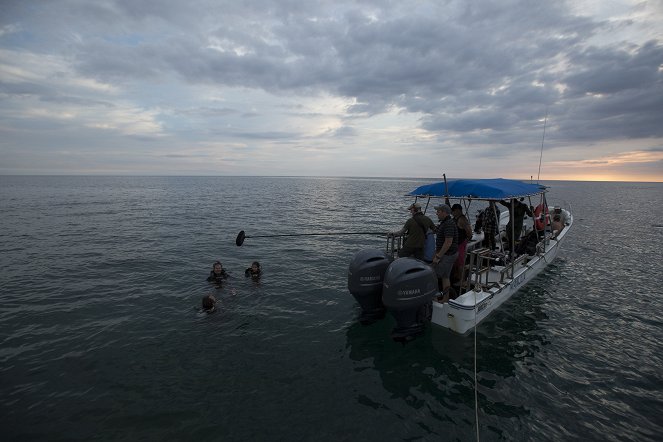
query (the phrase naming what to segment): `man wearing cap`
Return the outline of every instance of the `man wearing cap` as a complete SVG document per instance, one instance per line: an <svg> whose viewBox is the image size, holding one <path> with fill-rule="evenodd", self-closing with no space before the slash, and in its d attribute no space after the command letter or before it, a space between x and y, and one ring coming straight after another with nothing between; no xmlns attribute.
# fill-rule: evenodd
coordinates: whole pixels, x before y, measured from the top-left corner
<svg viewBox="0 0 663 442"><path fill-rule="evenodd" d="M441 301L443 304L449 300L450 276L453 265L457 258L458 254L458 232L456 224L451 216L452 210L446 203L435 207L436 213L440 222L437 227L436 250L432 262L438 278L442 280L442 289L443 295Z"/></svg>
<svg viewBox="0 0 663 442"><path fill-rule="evenodd" d="M418 203L414 203L407 208L412 216L406 222L401 230L389 234L395 236L407 234L403 247L398 252L399 257L407 257L412 256L420 260L424 260L424 247L427 230L430 229L435 230L435 226L432 220L421 212L421 205Z"/></svg>

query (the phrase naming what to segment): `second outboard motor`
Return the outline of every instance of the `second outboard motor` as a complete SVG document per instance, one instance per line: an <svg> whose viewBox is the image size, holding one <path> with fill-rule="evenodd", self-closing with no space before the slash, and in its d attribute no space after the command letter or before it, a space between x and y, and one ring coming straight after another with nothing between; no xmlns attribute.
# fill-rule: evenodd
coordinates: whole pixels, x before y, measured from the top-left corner
<svg viewBox="0 0 663 442"><path fill-rule="evenodd" d="M390 263L390 260L386 252L375 249L365 249L356 253L350 264L348 272L348 289L362 308L362 313L359 319L362 324L367 325L385 317L386 311L382 302L382 290L384 275Z"/></svg>
<svg viewBox="0 0 663 442"><path fill-rule="evenodd" d="M385 306L396 320L397 324L391 335L394 340L408 342L424 331L425 323L430 320L432 313L432 300L438 293L438 283L436 275L432 268L421 261L410 258L401 258L394 261L387 270L385 277L382 299Z"/></svg>

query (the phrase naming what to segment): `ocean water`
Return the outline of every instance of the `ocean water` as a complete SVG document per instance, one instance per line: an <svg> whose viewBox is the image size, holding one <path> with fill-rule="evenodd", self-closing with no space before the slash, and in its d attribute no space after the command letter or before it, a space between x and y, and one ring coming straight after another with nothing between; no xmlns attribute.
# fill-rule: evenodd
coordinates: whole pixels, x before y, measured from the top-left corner
<svg viewBox="0 0 663 442"><path fill-rule="evenodd" d="M475 409L474 336L460 337L432 325L423 336L406 345L390 341L391 317L369 327L358 325L359 308L347 290L347 267L354 253L365 247L383 247L386 240L377 234L262 238L258 235L323 232L379 232L398 229L407 218L405 193L429 180L399 179L197 177L36 177L0 176L0 433L5 441L35 440L414 441L475 440L477 420L481 440L557 441L562 440L660 441L663 433L663 291L661 287L663 230L663 183L622 183L550 182L550 198L570 202L576 219L555 262L477 328L478 413ZM233 277L219 290L204 281L217 258ZM219 311L210 315L199 313L200 298L210 292L219 298ZM243 271L254 259L261 262L264 273L258 284L244 277ZM241 248L234 244L239 230L249 235Z"/></svg>

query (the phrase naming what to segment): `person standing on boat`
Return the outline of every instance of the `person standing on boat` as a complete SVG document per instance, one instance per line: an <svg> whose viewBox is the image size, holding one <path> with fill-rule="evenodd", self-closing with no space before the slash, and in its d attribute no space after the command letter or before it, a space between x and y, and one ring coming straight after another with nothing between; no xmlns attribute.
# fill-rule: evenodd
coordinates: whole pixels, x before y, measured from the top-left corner
<svg viewBox="0 0 663 442"><path fill-rule="evenodd" d="M514 198L508 201L500 201L500 204L508 208L509 210L509 221L506 226L507 243L508 251L515 250L515 241L519 240L522 233L523 223L525 214L526 214L533 218L532 212L528 206L522 202L523 198L519 200ZM512 235L512 230L513 232L513 238Z"/></svg>
<svg viewBox="0 0 663 442"><path fill-rule="evenodd" d="M462 269L465 263L465 258L467 243L472 237L472 228L467 218L463 213L461 204L456 203L451 207L452 215L457 227L458 233L458 256L453 267L454 280L460 280L462 276Z"/></svg>
<svg viewBox="0 0 663 442"><path fill-rule="evenodd" d="M450 282L450 276L452 268L458 256L458 230L455 222L451 215L452 211L448 205L443 204L435 207L436 213L440 222L437 227L436 250L433 259L433 266L439 279L441 279L442 285L442 297L440 300L443 304L449 300Z"/></svg>
<svg viewBox="0 0 663 442"><path fill-rule="evenodd" d="M482 222L484 233L484 245L491 251L495 249L496 242L495 238L499 230L499 226L500 212L494 201L490 201L488 207L483 211Z"/></svg>
<svg viewBox="0 0 663 442"><path fill-rule="evenodd" d="M551 226L552 233L551 238L552 239L556 238L559 234L564 228L564 224L562 221L562 215L557 213L555 214L554 214Z"/></svg>
<svg viewBox="0 0 663 442"><path fill-rule="evenodd" d="M411 218L407 220L402 229L398 231L389 233L390 236L398 236L408 234L402 247L398 252L398 257L413 257L422 260L424 259L424 249L427 230L430 229L435 230L435 226L432 220L421 212L421 205L418 203L414 203L407 208L411 214Z"/></svg>

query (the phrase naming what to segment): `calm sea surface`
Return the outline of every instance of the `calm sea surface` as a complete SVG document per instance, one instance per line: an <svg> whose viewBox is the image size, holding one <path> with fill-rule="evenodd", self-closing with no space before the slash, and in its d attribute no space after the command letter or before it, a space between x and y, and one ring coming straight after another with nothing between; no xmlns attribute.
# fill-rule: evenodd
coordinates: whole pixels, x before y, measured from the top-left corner
<svg viewBox="0 0 663 442"><path fill-rule="evenodd" d="M250 236L309 232L367 232L395 230L406 220L409 200L401 195L430 180L208 177L0 177L0 432L3 440L382 441L475 440L474 336L460 337L434 326L421 337L406 346L390 341L391 317L366 328L356 322L360 310L347 290L347 267L356 250L384 246L385 238L374 235L247 238L242 248L234 244L240 229ZM551 182L550 199L571 202L576 220L555 262L477 328L478 416L481 440L557 441L562 440L661 441L663 417L663 184ZM221 290L210 286L205 280L213 262L219 258L233 277ZM210 315L199 313L200 298L210 292L220 299L220 311ZM259 284L244 278L243 271L254 260L259 260L265 272Z"/></svg>

